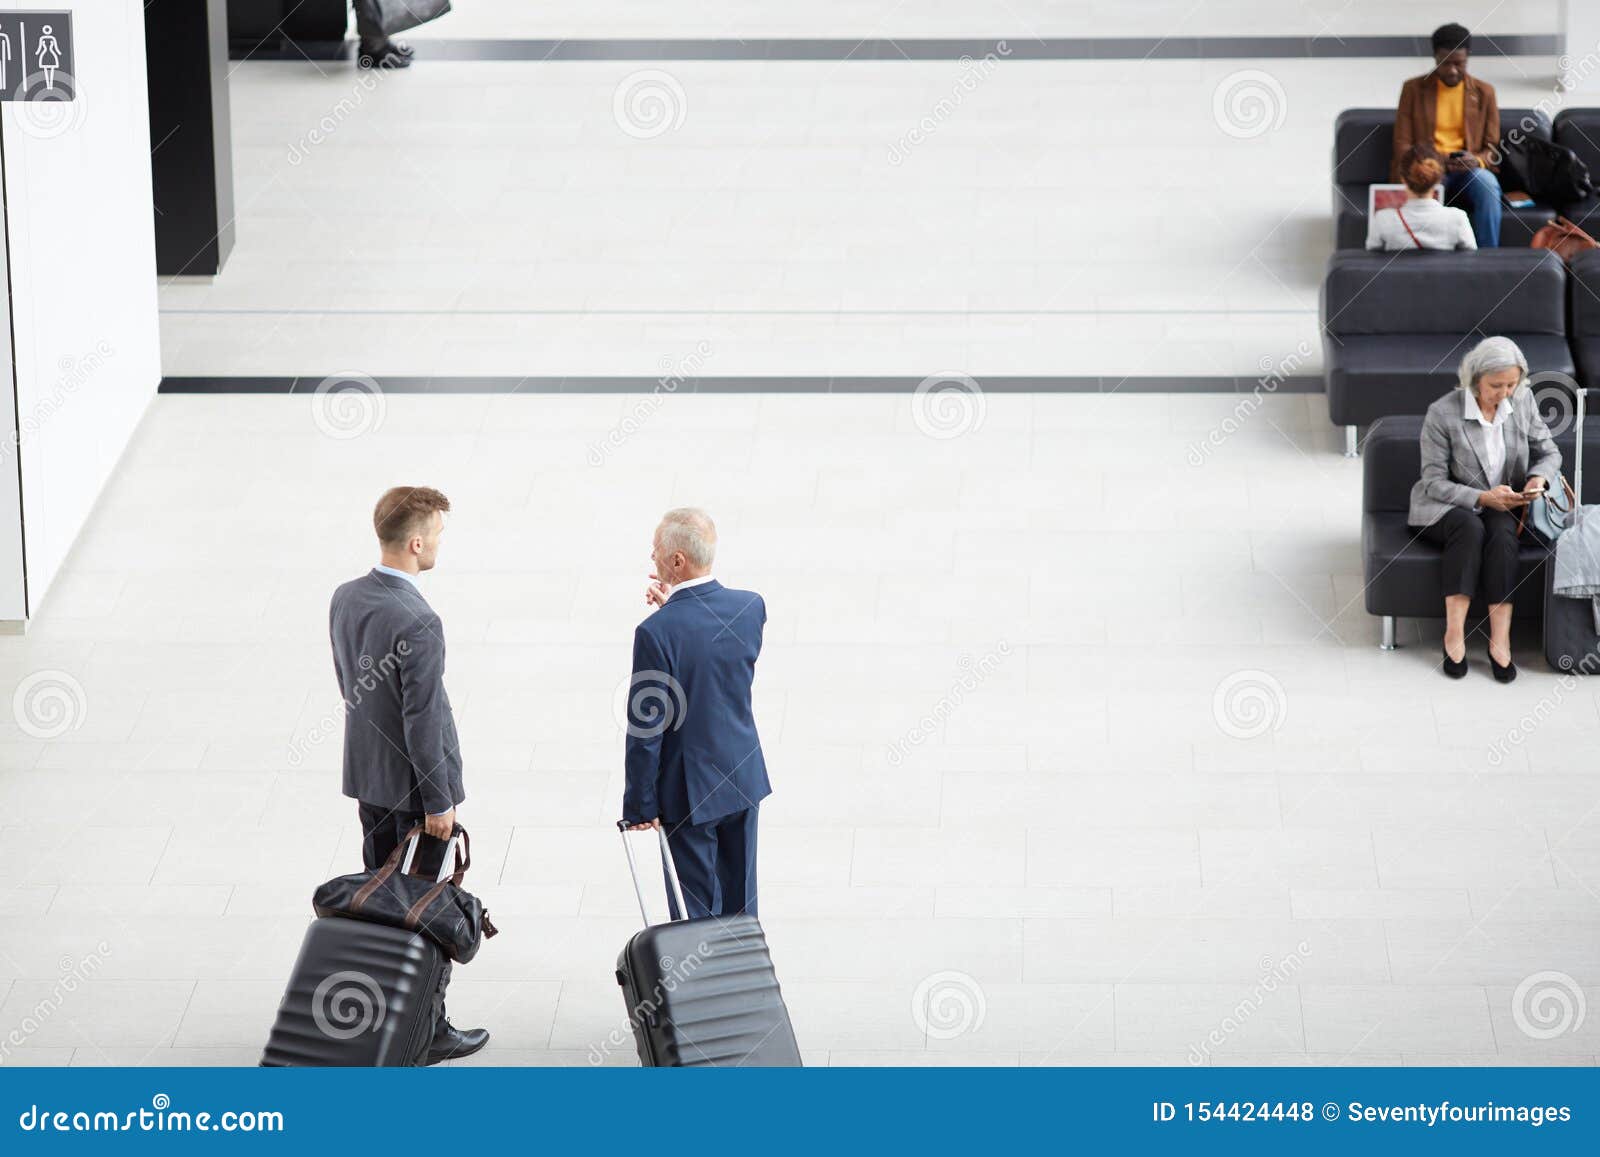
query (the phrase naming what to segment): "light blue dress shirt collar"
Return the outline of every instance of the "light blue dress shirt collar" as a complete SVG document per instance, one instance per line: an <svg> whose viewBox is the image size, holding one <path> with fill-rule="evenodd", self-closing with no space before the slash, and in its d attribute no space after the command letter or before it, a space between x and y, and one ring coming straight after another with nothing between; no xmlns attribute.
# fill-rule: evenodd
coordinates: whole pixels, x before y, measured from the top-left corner
<svg viewBox="0 0 1600 1157"><path fill-rule="evenodd" d="M417 576L405 571L382 564L377 564L374 569L382 573L402 578L409 582L420 591L420 587L418 583Z"/></svg>

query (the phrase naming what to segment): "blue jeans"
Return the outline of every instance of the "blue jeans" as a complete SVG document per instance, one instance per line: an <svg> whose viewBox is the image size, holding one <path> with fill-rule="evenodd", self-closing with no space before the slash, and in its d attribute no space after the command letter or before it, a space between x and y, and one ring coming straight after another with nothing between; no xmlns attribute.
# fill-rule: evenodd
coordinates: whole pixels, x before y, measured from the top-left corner
<svg viewBox="0 0 1600 1157"><path fill-rule="evenodd" d="M1495 174L1483 168L1447 172L1444 179L1445 200L1447 204L1464 209L1468 215L1479 248L1499 247L1503 212L1501 187Z"/></svg>

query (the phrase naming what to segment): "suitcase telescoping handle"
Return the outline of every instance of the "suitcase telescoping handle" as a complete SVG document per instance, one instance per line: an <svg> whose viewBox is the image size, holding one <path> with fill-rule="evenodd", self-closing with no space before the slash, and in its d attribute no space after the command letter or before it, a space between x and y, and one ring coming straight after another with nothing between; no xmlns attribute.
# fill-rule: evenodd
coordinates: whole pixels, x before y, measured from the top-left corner
<svg viewBox="0 0 1600 1157"><path fill-rule="evenodd" d="M672 893L680 919L687 919L687 911L679 879L665 829L655 825L654 830L658 836L661 859ZM646 926L650 926L650 918L643 896L635 853L629 837L630 823L623 819L617 824L624 846L643 921Z"/></svg>
<svg viewBox="0 0 1600 1157"><path fill-rule="evenodd" d="M1575 418L1574 473L1573 481L1574 497L1574 522L1579 516L1582 505L1582 477L1584 441L1583 432L1584 421L1586 414L1587 387L1576 387Z"/></svg>
<svg viewBox="0 0 1600 1157"><path fill-rule="evenodd" d="M444 854L441 859L440 867L435 883L441 882L453 876L461 850L461 842L465 831L457 825L455 833L450 837ZM409 875L422 834L420 829L409 838L405 855L400 871L402 875ZM461 863L461 870L465 870L467 863Z"/></svg>

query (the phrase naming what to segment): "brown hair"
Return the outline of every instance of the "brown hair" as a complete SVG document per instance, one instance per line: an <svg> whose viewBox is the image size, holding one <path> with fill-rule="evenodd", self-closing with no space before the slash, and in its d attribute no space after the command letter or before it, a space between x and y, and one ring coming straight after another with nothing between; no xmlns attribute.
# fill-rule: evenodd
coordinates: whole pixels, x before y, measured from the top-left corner
<svg viewBox="0 0 1600 1157"><path fill-rule="evenodd" d="M1442 180L1444 173L1443 166L1433 154L1421 146L1412 145L1402 157L1400 169L1402 179L1413 194L1424 195Z"/></svg>
<svg viewBox="0 0 1600 1157"><path fill-rule="evenodd" d="M427 487L402 486L391 488L382 495L374 510L374 526L380 543L393 546L401 545L428 527L435 512L449 512L450 506L448 498L438 490Z"/></svg>

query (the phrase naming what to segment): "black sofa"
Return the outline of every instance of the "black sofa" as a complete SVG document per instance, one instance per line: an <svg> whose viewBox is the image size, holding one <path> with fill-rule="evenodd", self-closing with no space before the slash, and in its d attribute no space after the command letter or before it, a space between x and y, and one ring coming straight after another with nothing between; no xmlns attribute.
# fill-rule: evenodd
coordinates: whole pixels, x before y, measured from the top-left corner
<svg viewBox="0 0 1600 1157"><path fill-rule="evenodd" d="M1439 549L1416 538L1406 523L1411 488L1420 476L1421 415L1387 416L1372 424L1363 451L1362 560L1366 611L1383 619L1383 649L1394 649L1396 618L1443 618ZM1543 571L1548 555L1542 547L1525 541L1522 545L1514 616L1519 619L1541 619L1545 584ZM1600 502L1600 420L1586 425L1583 498L1586 503ZM1563 457L1563 472L1571 478L1575 437L1570 429L1555 436ZM1487 610L1476 600L1470 615L1480 617Z"/></svg>
<svg viewBox="0 0 1600 1157"><path fill-rule="evenodd" d="M1393 145L1393 124L1396 110L1392 107L1345 109L1336 120L1332 161L1333 187L1334 244L1336 249L1363 249L1366 241L1368 185L1376 183L1391 183L1390 169ZM1556 206L1538 205L1524 209L1504 209L1500 247L1527 248L1536 230L1556 214ZM1500 109L1502 134L1530 123L1533 134L1552 140L1553 129L1548 118L1536 109Z"/></svg>
<svg viewBox="0 0 1600 1157"><path fill-rule="evenodd" d="M1347 427L1346 454L1355 454L1355 428L1388 415L1424 413L1428 405L1456 382L1457 367L1466 350L1486 336L1504 336L1516 341L1528 359L1531 373L1575 374L1567 336L1567 268L1553 252L1523 248L1474 251L1335 252L1330 258L1319 301L1328 407L1333 423Z"/></svg>
<svg viewBox="0 0 1600 1157"><path fill-rule="evenodd" d="M1591 391L1600 391L1600 249L1576 254L1569 267L1569 341L1580 382ZM1595 394L1592 400L1600 404L1600 394Z"/></svg>
<svg viewBox="0 0 1600 1157"><path fill-rule="evenodd" d="M1566 109L1555 117L1553 137L1556 143L1572 149L1588 168L1593 180L1600 186L1600 108ZM1560 212L1592 235L1600 234L1600 194L1592 194L1583 201L1562 206Z"/></svg>

